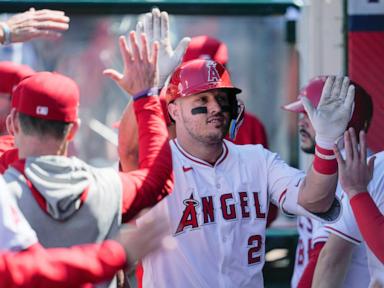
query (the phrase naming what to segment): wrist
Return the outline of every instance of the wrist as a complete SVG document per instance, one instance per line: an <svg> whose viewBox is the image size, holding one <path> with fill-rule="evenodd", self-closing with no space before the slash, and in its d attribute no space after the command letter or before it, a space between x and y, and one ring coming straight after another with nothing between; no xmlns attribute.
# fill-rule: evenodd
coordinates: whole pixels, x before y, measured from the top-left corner
<svg viewBox="0 0 384 288"><path fill-rule="evenodd" d="M331 175L336 173L338 168L336 157L333 150L331 149L325 149L316 144L315 149L315 155L313 163L313 169L319 173L322 174Z"/></svg>
<svg viewBox="0 0 384 288"><path fill-rule="evenodd" d="M324 137L316 135L315 140L317 146L322 148L325 149L329 150L333 150L333 147L336 141L336 139L332 138Z"/></svg>
<svg viewBox="0 0 384 288"><path fill-rule="evenodd" d="M0 41L3 45L7 45L11 43L11 32L10 28L6 22L0 22Z"/></svg>
<svg viewBox="0 0 384 288"><path fill-rule="evenodd" d="M135 101L142 98L149 96L157 96L159 91L159 88L157 87L151 87L153 88L146 89L133 95L132 97L134 101Z"/></svg>
<svg viewBox="0 0 384 288"><path fill-rule="evenodd" d="M356 196L363 193L369 193L366 191L368 191L367 187L357 187L355 188L350 188L344 189L344 191L348 196L348 197L350 200Z"/></svg>

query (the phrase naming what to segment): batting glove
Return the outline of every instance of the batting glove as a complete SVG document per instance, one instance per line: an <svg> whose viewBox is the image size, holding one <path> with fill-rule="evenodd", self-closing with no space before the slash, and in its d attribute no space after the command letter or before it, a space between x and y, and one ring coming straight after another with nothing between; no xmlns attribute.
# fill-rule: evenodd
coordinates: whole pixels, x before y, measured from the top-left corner
<svg viewBox="0 0 384 288"><path fill-rule="evenodd" d="M168 77L181 62L189 43L191 39L188 36L182 39L177 46L175 50L172 48L169 35L170 34L169 27L169 17L167 12L160 12L159 8L154 8L151 13L146 13L143 22L138 22L136 30L139 32L144 32L148 38L148 44L150 45L156 40L159 44L159 53L158 57L159 73L159 87L163 87Z"/></svg>
<svg viewBox="0 0 384 288"><path fill-rule="evenodd" d="M330 76L327 79L323 89L320 101L317 107L314 107L307 97L302 97L301 99L305 109L316 132L316 144L322 148L331 150L338 138L342 136L352 116L354 105L354 99L355 89L353 85L349 85L350 82L348 77L338 77Z"/></svg>

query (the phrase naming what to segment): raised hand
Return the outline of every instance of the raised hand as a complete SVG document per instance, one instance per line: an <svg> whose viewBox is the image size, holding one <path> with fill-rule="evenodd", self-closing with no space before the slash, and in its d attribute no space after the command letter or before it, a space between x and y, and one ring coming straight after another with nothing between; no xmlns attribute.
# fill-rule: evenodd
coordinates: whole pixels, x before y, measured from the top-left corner
<svg viewBox="0 0 384 288"><path fill-rule="evenodd" d="M316 132L316 143L321 147L328 149L332 149L335 142L340 136L342 136L351 118L353 110L355 89L353 85L349 85L349 81L348 77L339 77L330 76L327 79L323 89L320 101L316 109L306 97L302 97L302 102L307 113Z"/></svg>
<svg viewBox="0 0 384 288"><path fill-rule="evenodd" d="M143 22L138 22L136 31L144 31L148 38L148 43L151 44L155 42L159 42L159 86L163 87L165 82L168 77L181 62L185 52L191 39L188 36L182 39L177 46L175 50L171 46L169 26L169 17L167 11L160 12L159 8L154 8L151 13L146 13Z"/></svg>
<svg viewBox="0 0 384 288"><path fill-rule="evenodd" d="M348 195L350 199L355 195L362 192L366 192L368 184L372 178L373 174L375 157L371 157L367 164L367 148L364 131L360 131L360 149L357 141L355 132L353 128L349 128L344 134L345 149L346 155L346 159L344 160L337 145L334 146L334 150L338 164L339 174L339 180L343 189Z"/></svg>
<svg viewBox="0 0 384 288"><path fill-rule="evenodd" d="M19 42L24 42L36 38L48 38L55 39L61 36L64 31L68 30L70 18L66 16L63 11L51 10L46 9L40 10L36 10L32 8L28 11L14 15L6 21L4 23L8 26L10 34L10 40L12 43Z"/></svg>
<svg viewBox="0 0 384 288"><path fill-rule="evenodd" d="M124 69L123 74L113 69L107 69L103 71L103 74L111 78L124 90L131 95L134 95L151 88L159 86L158 65L157 63L159 46L157 42L152 43L152 57L149 56L147 38L145 34L140 34L141 44L139 48L136 38L136 34L133 30L129 35L131 49L130 49L124 36L120 36L119 41L121 54L124 62Z"/></svg>

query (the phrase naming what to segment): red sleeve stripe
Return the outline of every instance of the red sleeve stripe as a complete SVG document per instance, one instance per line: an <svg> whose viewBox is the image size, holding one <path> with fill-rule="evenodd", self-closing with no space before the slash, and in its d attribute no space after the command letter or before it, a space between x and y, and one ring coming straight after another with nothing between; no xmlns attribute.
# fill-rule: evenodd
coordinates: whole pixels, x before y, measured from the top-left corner
<svg viewBox="0 0 384 288"><path fill-rule="evenodd" d="M326 229L331 230L335 232L339 235L345 239L350 241L351 242L355 244L360 244L361 242L361 241L340 231L334 228L329 226L325 226Z"/></svg>

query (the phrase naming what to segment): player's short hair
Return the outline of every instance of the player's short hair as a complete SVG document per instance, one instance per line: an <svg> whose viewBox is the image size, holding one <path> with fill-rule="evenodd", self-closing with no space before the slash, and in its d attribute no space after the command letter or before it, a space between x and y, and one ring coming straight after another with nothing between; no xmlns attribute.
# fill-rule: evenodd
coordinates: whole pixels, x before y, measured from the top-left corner
<svg viewBox="0 0 384 288"><path fill-rule="evenodd" d="M54 138L58 140L63 140L66 136L70 128L71 123L67 122L58 121L42 119L30 116L23 113L19 112L19 120L22 131L27 135L30 135L43 137L49 136Z"/></svg>

